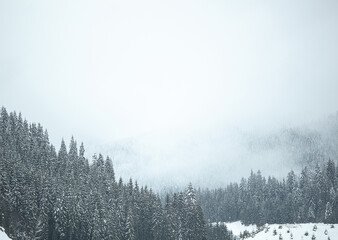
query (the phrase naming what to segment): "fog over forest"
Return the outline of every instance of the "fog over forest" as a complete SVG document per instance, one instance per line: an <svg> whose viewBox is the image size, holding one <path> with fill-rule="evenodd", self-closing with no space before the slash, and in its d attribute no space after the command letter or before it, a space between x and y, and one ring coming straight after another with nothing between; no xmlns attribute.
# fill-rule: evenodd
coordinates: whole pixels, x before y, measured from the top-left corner
<svg viewBox="0 0 338 240"><path fill-rule="evenodd" d="M58 148L63 137L68 145L72 135L79 142L84 142L87 158L99 152L112 157L117 176L130 177L155 188L162 186L184 186L190 181L199 186L216 186L237 180L259 169L266 175L282 177L292 168L296 171L306 162L327 161L330 157L337 161L337 144L338 36L338 3L334 1L258 1L254 2L232 1L130 1L64 1L50 2L43 1L25 2L14 0L0 2L0 103L10 111L21 112L29 121L39 122L49 131L50 141Z"/></svg>
<svg viewBox="0 0 338 240"><path fill-rule="evenodd" d="M198 186L205 187L217 187L233 181L238 181L244 176L249 176L251 169L255 172L260 170L264 176L272 175L278 178L285 178L291 168L297 173L306 165L314 166L318 163L321 164L329 159L338 159L338 115L334 114L316 121L272 130L244 130L233 128L221 128L206 132L188 136L178 139L168 134L166 145L161 145L161 136L155 135L148 135L108 145L88 144L88 155L98 152L103 153L112 157L116 168L117 173L127 178L132 176L142 182L155 188L162 187L181 187L191 181Z"/></svg>

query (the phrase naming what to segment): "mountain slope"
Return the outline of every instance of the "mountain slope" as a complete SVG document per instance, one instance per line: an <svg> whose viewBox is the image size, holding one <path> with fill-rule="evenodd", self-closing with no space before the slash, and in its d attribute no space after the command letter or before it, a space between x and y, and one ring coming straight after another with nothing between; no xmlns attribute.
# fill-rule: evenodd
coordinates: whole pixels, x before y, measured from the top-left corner
<svg viewBox="0 0 338 240"><path fill-rule="evenodd" d="M238 222L225 223L228 229L232 231L234 235L245 238L249 238L253 240L267 240L265 239L274 240L290 239L301 240L326 240L330 239L332 240L337 239L338 235L338 224L311 223L295 224L267 224L260 228L255 225L246 226L242 224L238 220ZM243 232L248 231L245 233Z"/></svg>

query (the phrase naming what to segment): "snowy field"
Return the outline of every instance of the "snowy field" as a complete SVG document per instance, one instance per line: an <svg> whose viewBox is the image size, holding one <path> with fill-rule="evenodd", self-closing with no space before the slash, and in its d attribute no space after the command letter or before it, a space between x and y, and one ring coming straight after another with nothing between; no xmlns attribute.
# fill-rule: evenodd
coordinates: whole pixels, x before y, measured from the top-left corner
<svg viewBox="0 0 338 240"><path fill-rule="evenodd" d="M237 221L238 222L225 223L228 229L232 231L234 235L238 236L246 230L251 235L246 237L249 239L258 240L284 240L288 239L301 240L338 240L338 224L311 223L299 224L268 224L258 229L255 225L246 226Z"/></svg>
<svg viewBox="0 0 338 240"><path fill-rule="evenodd" d="M4 231L4 230L1 226L0 229L0 240L10 240L10 239Z"/></svg>

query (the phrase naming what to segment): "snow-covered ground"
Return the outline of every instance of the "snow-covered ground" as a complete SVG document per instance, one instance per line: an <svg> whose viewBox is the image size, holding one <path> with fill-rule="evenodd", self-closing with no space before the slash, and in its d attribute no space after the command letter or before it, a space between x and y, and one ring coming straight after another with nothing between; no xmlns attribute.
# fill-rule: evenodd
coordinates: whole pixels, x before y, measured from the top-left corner
<svg viewBox="0 0 338 240"><path fill-rule="evenodd" d="M4 231L4 230L1 226L0 228L0 240L11 240Z"/></svg>
<svg viewBox="0 0 338 240"><path fill-rule="evenodd" d="M261 228L258 229L255 225L246 226L237 221L238 222L225 223L228 229L232 231L234 235L238 236L246 230L250 233L249 239L258 240L284 240L288 239L301 240L338 240L338 224L311 223L297 224L267 224Z"/></svg>
<svg viewBox="0 0 338 240"><path fill-rule="evenodd" d="M3 227L0 227L0 240L11 240L7 235L5 232L5 228L4 230Z"/></svg>
<svg viewBox="0 0 338 240"><path fill-rule="evenodd" d="M250 225L246 226L241 223L240 221L235 221L237 222L227 222L223 224L226 224L227 228L232 231L234 235L239 236L242 231L242 234L245 230L250 232L256 231L257 228L256 225Z"/></svg>

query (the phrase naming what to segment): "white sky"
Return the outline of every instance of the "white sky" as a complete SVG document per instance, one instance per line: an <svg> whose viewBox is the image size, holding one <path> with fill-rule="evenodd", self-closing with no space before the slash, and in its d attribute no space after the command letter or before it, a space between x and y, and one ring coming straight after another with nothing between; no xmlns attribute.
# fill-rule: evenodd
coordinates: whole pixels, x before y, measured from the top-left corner
<svg viewBox="0 0 338 240"><path fill-rule="evenodd" d="M141 143L146 135L148 145L155 147L183 143L186 139L215 134L220 127L231 126L242 128L256 128L275 127L317 119L338 111L338 1L270 1L225 1L114 1L110 0L76 1L36 1L0 0L0 104L11 110L21 111L29 121L40 122L48 129L52 142L58 145L62 137L69 139L72 134L80 141L108 144L137 138ZM162 151L173 158L181 153L176 146ZM207 145L205 153L218 152L215 147ZM166 159L153 157L161 165ZM190 158L195 157L193 149Z"/></svg>

